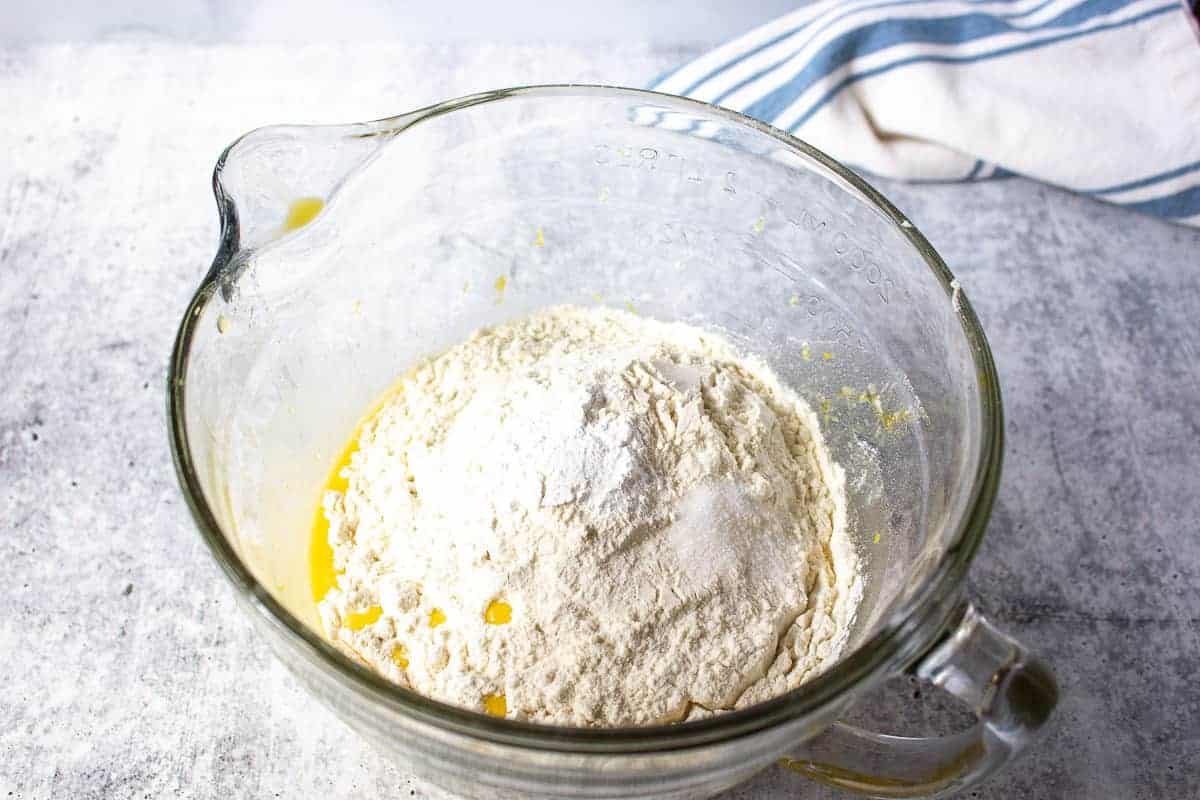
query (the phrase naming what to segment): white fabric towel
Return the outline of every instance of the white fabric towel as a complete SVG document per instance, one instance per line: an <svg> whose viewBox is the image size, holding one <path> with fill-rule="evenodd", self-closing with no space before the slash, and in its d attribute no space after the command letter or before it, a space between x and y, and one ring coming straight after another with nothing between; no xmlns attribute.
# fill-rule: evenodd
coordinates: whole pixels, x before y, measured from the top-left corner
<svg viewBox="0 0 1200 800"><path fill-rule="evenodd" d="M1180 0L819 0L727 43L657 80L650 88L703 100L748 114L794 134L864 173L917 181L971 181L1019 174L1185 224L1200 226L1200 35L1193 10Z"/></svg>

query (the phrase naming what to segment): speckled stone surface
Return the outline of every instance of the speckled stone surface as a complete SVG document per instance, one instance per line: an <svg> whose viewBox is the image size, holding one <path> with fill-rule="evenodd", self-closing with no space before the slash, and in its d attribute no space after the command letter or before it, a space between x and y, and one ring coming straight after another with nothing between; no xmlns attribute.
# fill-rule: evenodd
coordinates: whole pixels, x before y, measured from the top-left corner
<svg viewBox="0 0 1200 800"><path fill-rule="evenodd" d="M571 80L638 84L688 54L678 48L465 46L202 47L129 41L116 44L0 49L0 520L0 798L422 797L402 767L375 754L299 688L255 637L193 528L175 482L166 443L163 396L166 361L178 318L216 247L216 218L208 184L213 161L224 145L249 128L277 121L344 121L380 117L461 93L508 84ZM973 590L985 613L1054 663L1064 692L1056 728L1036 751L968 797L1184 799L1200 796L1200 449L1200 365L1200 234L1018 179L966 187L882 187L928 236L958 274L991 337L1007 405L1008 459L993 522L972 573ZM907 678L896 678L853 712L855 720L894 732L933 731L959 720L950 705ZM773 769L723 799L840 796Z"/></svg>

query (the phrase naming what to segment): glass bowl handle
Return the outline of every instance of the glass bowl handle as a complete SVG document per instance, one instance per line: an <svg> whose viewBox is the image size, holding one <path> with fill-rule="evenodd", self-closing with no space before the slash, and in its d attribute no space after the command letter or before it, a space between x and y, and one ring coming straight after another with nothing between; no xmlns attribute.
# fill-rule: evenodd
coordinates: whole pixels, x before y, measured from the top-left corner
<svg viewBox="0 0 1200 800"><path fill-rule="evenodd" d="M878 734L838 722L780 762L783 766L821 783L875 798L931 798L947 796L980 782L1013 759L1042 733L1058 700L1057 684L1049 667L1012 638L997 629L968 603L956 628L924 655L912 669L913 673L972 706L979 722L968 731L943 737L913 738Z"/></svg>

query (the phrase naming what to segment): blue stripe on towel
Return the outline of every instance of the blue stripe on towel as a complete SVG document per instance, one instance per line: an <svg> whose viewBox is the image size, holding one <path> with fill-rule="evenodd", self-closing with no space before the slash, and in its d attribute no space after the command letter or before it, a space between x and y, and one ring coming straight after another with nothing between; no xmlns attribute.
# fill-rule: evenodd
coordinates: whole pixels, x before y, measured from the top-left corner
<svg viewBox="0 0 1200 800"><path fill-rule="evenodd" d="M935 55L914 56L849 76L838 83L828 91L795 122L788 129L793 131L809 119L846 87L861 80L881 74L895 68L915 63L936 63L959 64L973 63L1040 48L1059 42L1132 25L1161 14L1178 10L1178 2L1172 2L1119 22L1100 25L1081 31L1074 31L1032 42L1002 48L994 51L967 56ZM746 113L757 118L761 114L753 107L747 109ZM1117 0L1116 7L1129 4L1123 0ZM1115 0L1106 0L1111 3Z"/></svg>
<svg viewBox="0 0 1200 800"><path fill-rule="evenodd" d="M1167 180L1200 170L1200 161L1189 163L1174 169L1129 182L1103 188L1083 191L1081 193L1091 195L1100 195L1111 194L1146 187Z"/></svg>
<svg viewBox="0 0 1200 800"><path fill-rule="evenodd" d="M735 92L754 82L787 62L795 53L778 60L758 71L717 96L713 102L718 104ZM1022 12L1010 14L981 15L1001 19L1017 19L1038 12L1056 0L1045 0L1041 4ZM698 82L688 89L685 94L694 90L707 80L741 62L744 58L740 57L727 66L709 73L703 81ZM795 50L798 51L812 41L841 18L832 21L803 43L796 46ZM894 5L903 5L927 3L929 0L904 0L904 2L895 2ZM885 20L874 24L894 24L904 21L922 21L920 20ZM888 7L893 4L885 3L871 8L879 8ZM812 61L817 61L822 57L819 52ZM944 19L958 19L961 17L945 17ZM850 35L853 31L843 34L843 37ZM866 30L865 26L859 30ZM973 16L978 12L972 12ZM747 56L752 54L747 52Z"/></svg>
<svg viewBox="0 0 1200 800"><path fill-rule="evenodd" d="M747 59L818 23L825 15L821 14L794 28L780 34L766 42L747 51L736 54L733 59L715 68L683 90L681 94L688 95L713 78L735 67ZM867 12L886 8L927 3L929 0L887 0L873 5L853 7L822 25L806 42L797 44L797 50L836 23L846 18ZM786 56L739 84L739 87L749 81L753 80L787 60Z"/></svg>
<svg viewBox="0 0 1200 800"><path fill-rule="evenodd" d="M1184 219L1200 213L1200 186L1194 186L1170 195L1132 203L1117 203L1123 207L1171 219Z"/></svg>
<svg viewBox="0 0 1200 800"><path fill-rule="evenodd" d="M830 42L790 80L745 108L746 114L765 120L774 119L808 88L826 75L858 58L899 45L920 44L956 45L1006 33L1035 31L1079 25L1093 18L1114 12L1139 0L1085 0L1044 23L1028 29L991 15L974 12L961 16L937 18L883 20L848 32Z"/></svg>

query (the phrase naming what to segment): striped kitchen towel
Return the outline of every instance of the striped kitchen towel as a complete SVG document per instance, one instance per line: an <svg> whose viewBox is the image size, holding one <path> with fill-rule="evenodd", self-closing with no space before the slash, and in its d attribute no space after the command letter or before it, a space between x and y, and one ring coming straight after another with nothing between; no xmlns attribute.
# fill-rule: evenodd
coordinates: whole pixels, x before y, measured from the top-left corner
<svg viewBox="0 0 1200 800"><path fill-rule="evenodd" d="M794 134L865 173L908 180L942 182L969 181L1019 174L1185 224L1200 226L1200 31L1192 8L1179 0L818 0L723 45L655 81L654 89L707 101L748 114Z"/></svg>

